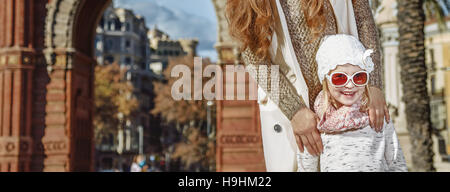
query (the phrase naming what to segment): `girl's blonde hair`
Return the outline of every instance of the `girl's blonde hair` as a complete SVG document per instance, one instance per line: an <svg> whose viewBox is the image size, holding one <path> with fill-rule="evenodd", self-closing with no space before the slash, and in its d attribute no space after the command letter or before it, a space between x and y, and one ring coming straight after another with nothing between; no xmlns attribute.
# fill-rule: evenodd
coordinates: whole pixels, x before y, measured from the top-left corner
<svg viewBox="0 0 450 192"><path fill-rule="evenodd" d="M319 114L319 118L320 116L321 118L328 108L329 107L333 107L336 109L340 108L343 105L337 101L332 97L328 88L328 81L326 78L323 82L323 101L322 101L324 105L321 106L316 113ZM371 102L371 96L369 88L369 85L366 85L362 100L362 105L360 110L361 112L365 112L368 110L370 102Z"/></svg>

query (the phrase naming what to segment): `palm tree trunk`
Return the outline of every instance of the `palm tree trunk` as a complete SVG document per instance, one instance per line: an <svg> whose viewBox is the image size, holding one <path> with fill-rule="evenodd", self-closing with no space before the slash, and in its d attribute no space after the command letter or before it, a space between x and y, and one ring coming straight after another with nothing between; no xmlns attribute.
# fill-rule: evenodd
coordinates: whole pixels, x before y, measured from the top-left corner
<svg viewBox="0 0 450 192"><path fill-rule="evenodd" d="M423 0L398 0L398 15L399 37L399 55L401 70L401 79L403 87L403 99L406 105L405 110L408 130L410 135L410 139L412 146L412 157L413 171L435 171L433 164L433 158L434 154L432 148L433 143L432 136L429 99L427 87L427 68L425 64L424 26L425 18L423 7Z"/></svg>

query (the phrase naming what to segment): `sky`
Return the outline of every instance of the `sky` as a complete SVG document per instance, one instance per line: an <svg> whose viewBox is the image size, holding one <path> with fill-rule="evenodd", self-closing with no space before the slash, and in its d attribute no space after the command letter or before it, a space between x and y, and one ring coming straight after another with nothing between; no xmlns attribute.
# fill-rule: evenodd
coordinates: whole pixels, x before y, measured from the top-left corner
<svg viewBox="0 0 450 192"><path fill-rule="evenodd" d="M210 57L213 61L217 61L217 56L216 51L213 47L217 38L217 21L214 7L211 0L114 0L114 6L117 7L131 9L135 13L145 17L147 25L152 30L156 24L159 30L161 30L167 33L172 39L185 38L199 38L199 45L197 51L199 56Z"/></svg>

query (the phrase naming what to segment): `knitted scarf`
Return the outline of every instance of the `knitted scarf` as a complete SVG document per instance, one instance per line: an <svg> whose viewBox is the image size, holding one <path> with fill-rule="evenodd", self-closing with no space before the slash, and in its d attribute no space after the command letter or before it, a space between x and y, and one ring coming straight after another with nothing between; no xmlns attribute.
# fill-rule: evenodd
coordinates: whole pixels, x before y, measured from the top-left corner
<svg viewBox="0 0 450 192"><path fill-rule="evenodd" d="M361 100L355 104L351 106L343 106L337 109L330 105L328 107L320 118L320 121L317 126L321 133L339 133L352 130L363 128L369 125L369 117L367 113L360 111L361 105ZM314 107L316 112L322 109L324 104L324 94L322 90L316 98Z"/></svg>

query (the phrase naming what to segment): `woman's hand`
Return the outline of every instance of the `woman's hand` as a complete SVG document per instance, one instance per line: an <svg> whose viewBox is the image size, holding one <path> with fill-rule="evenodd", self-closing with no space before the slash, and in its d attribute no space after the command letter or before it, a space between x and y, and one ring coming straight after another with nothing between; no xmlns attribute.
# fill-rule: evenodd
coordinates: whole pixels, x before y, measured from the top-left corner
<svg viewBox="0 0 450 192"><path fill-rule="evenodd" d="M383 92L378 88L374 87L370 87L369 89L371 97L371 101L369 105L369 112L370 124L373 129L378 132L380 132L383 128L384 121L383 120L384 118L388 122L390 121L390 117L388 108L385 99Z"/></svg>
<svg viewBox="0 0 450 192"><path fill-rule="evenodd" d="M316 156L320 155L323 151L323 146L321 137L319 132L317 128L317 123L319 120L318 116L312 111L306 107L296 113L292 119L291 122L296 140L300 150L303 154L304 150L304 145L310 154Z"/></svg>

